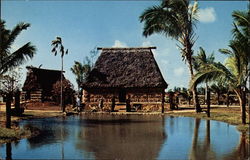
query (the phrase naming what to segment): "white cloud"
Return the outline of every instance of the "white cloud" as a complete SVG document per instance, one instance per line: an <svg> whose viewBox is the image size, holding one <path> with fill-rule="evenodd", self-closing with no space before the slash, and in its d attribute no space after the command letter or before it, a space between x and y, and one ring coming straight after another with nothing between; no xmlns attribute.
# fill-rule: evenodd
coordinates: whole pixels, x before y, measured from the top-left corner
<svg viewBox="0 0 250 160"><path fill-rule="evenodd" d="M182 67L178 67L180 68L175 68L174 71L174 75L178 77L182 76L184 72L184 68Z"/></svg>
<svg viewBox="0 0 250 160"><path fill-rule="evenodd" d="M143 47L151 47L152 45L150 41L144 41L142 44Z"/></svg>
<svg viewBox="0 0 250 160"><path fill-rule="evenodd" d="M207 8L201 9L200 9L198 13L199 21L205 23L211 23L215 21L216 19L216 14L214 8L210 7Z"/></svg>
<svg viewBox="0 0 250 160"><path fill-rule="evenodd" d="M127 44L118 40L115 40L115 42L113 46L111 47L121 48L119 47L123 48L124 47L128 47Z"/></svg>
<svg viewBox="0 0 250 160"><path fill-rule="evenodd" d="M169 63L169 61L164 59L162 59L161 62L163 65L168 65Z"/></svg>

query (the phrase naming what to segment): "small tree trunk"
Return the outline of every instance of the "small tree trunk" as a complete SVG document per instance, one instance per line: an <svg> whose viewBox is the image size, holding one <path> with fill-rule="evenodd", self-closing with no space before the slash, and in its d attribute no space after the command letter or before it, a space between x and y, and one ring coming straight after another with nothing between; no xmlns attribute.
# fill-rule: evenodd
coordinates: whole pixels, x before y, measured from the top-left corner
<svg viewBox="0 0 250 160"><path fill-rule="evenodd" d="M7 93L6 98L6 128L11 128L11 98L12 94L11 93Z"/></svg>
<svg viewBox="0 0 250 160"><path fill-rule="evenodd" d="M207 96L206 100L207 106L207 116L210 117L210 91L211 90L207 89Z"/></svg>
<svg viewBox="0 0 250 160"><path fill-rule="evenodd" d="M62 111L63 112L65 112L65 107L63 103L63 56L61 56L61 80L60 93L61 91L60 99L60 103Z"/></svg>
<svg viewBox="0 0 250 160"><path fill-rule="evenodd" d="M242 101L241 108L242 122L244 124L246 124L246 92L244 89L242 92Z"/></svg>
<svg viewBox="0 0 250 160"><path fill-rule="evenodd" d="M20 91L16 91L15 94L15 109L16 111L20 111Z"/></svg>
<svg viewBox="0 0 250 160"><path fill-rule="evenodd" d="M245 91L241 90L240 91L235 93L237 94L239 100L241 111L242 124L246 124L246 99L245 95L246 97Z"/></svg>

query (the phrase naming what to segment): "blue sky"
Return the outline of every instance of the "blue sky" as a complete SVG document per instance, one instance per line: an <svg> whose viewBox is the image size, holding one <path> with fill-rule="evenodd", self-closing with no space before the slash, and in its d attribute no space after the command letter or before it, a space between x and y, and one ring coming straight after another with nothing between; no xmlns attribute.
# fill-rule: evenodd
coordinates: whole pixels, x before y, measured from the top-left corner
<svg viewBox="0 0 250 160"><path fill-rule="evenodd" d="M157 62L164 77L170 88L175 86L184 87L188 87L189 77L189 72L186 64L182 61L179 50L176 47L176 41L159 34L155 34L146 38L142 36L143 24L139 22L139 17L143 10L153 5L161 4L159 1L65 1L10 1L2 0L1 18L5 20L8 29L12 29L17 22L23 22L30 23L31 27L21 33L13 46L13 50L30 41L37 47L37 53L33 59L22 66L23 70L23 84L26 74L25 65L32 65L38 67L41 63L43 68L54 69L60 69L61 63L60 56L54 56L51 52L51 41L57 36L62 37L65 48L69 49L69 54L64 57L64 64L65 76L76 86L75 78L70 69L73 65L75 60L82 62L84 59L95 46L100 47L111 47L115 46L128 47L151 46L156 46L157 48L154 53ZM226 48L229 40L231 39L232 20L231 13L235 10L247 10L247 1L199 1L200 15L200 21L197 25L196 33L198 37L197 41L194 47L195 55L197 52L198 48L202 46L208 54L214 52L217 60L224 61L225 56L218 53L218 48Z"/></svg>

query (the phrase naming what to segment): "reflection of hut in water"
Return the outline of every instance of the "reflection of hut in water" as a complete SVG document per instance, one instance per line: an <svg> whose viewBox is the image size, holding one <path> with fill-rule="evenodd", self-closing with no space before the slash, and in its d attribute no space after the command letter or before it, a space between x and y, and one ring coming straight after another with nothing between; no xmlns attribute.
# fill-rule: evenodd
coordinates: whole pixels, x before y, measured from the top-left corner
<svg viewBox="0 0 250 160"><path fill-rule="evenodd" d="M106 116L108 115L100 116L94 116L92 115L85 117L88 125L83 129L79 132L78 139L76 146L77 149L84 151L87 153L93 153L95 157L86 157L84 158L107 159L156 159L158 156L162 146L166 139L164 124L164 117L159 116L155 116L143 117L143 120L138 117L132 118L133 116L126 117L128 115L120 116Z"/></svg>
<svg viewBox="0 0 250 160"><path fill-rule="evenodd" d="M82 84L83 92L83 102L88 106L97 106L100 100L103 99L103 103L104 107L110 109L111 107L112 98L115 98L116 107L119 108L118 106L119 104L121 109L126 109L126 106L122 108L121 106L129 99L132 107L145 109L150 110L159 110L163 102L164 98L164 91L167 87L167 83L165 81L155 60L151 49L155 49L155 47L147 47L143 48L101 48L102 52L100 56L96 62L94 68L90 73L88 77L86 82Z"/></svg>
<svg viewBox="0 0 250 160"><path fill-rule="evenodd" d="M51 99L52 94L53 84L54 84L61 79L61 71L57 70L55 70L43 69L30 66L26 66L27 70L28 70L26 79L24 83L23 90L23 94L25 94L25 100L29 99L32 100L37 101L41 101L49 99ZM65 79L64 77L63 75L63 79Z"/></svg>

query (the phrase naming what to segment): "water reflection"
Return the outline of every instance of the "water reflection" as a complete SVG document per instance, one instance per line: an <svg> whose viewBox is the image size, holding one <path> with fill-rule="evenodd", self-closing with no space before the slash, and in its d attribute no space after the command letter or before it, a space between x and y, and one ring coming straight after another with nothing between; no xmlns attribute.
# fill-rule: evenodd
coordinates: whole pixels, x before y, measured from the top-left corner
<svg viewBox="0 0 250 160"><path fill-rule="evenodd" d="M11 143L6 143L6 160L12 160L12 150L11 152L12 148Z"/></svg>
<svg viewBox="0 0 250 160"><path fill-rule="evenodd" d="M94 156L97 159L155 159L157 156L162 144L166 139L166 135L164 131L165 122L164 117L160 116L148 117L141 119L135 119L132 117L110 117L109 119L105 118L105 121L101 120L104 117L87 117L87 119L90 125L86 127L79 131L77 144L76 145L76 149L87 151L95 154L89 156ZM85 157L88 158L93 158L91 157ZM82 117L85 119L86 117Z"/></svg>
<svg viewBox="0 0 250 160"><path fill-rule="evenodd" d="M39 136L25 140L22 140L18 143L8 143L5 145L0 145L0 158L11 159L27 159L31 158L52 159L190 159L194 160L207 159L220 159L229 160L246 159L250 156L249 151L249 145L246 141L246 135L236 131L235 127L221 122L197 119L181 117L147 116L127 115L119 116L115 115L94 115L75 116L64 118L43 119L30 121L23 121L20 125L39 128L42 132Z"/></svg>
<svg viewBox="0 0 250 160"><path fill-rule="evenodd" d="M62 118L55 119L41 120L43 119L37 120L33 120L35 121L25 123L24 127L27 128L31 128L34 130L39 130L40 134L34 137L27 139L29 145L31 149L33 149L41 147L44 145L46 145L56 143L61 143L67 139L69 133L68 132L68 128L66 127L67 123L67 122L65 119L65 117L60 117Z"/></svg>
<svg viewBox="0 0 250 160"><path fill-rule="evenodd" d="M212 146L211 148L210 137L210 120L206 120L206 134L204 139L202 143L201 141L200 144L198 140L199 135L199 131L200 125L201 120L199 119L195 119L195 124L193 137L191 150L190 154L190 158L188 159L196 160L205 159L209 159L209 160L213 159L217 159L216 157L216 153L214 152Z"/></svg>

